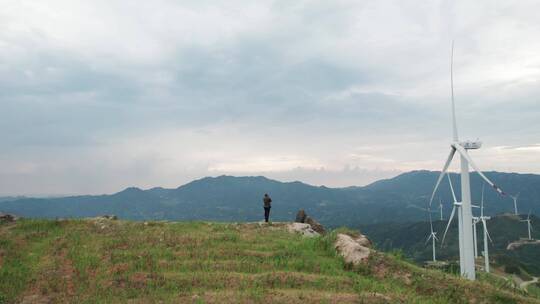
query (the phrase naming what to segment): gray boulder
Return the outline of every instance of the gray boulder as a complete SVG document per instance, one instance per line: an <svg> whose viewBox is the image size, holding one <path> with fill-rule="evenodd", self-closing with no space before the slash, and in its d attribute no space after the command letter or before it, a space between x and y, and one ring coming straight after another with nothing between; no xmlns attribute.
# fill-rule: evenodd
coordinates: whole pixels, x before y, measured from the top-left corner
<svg viewBox="0 0 540 304"><path fill-rule="evenodd" d="M307 215L307 214L304 209L300 209L297 213L296 215L295 222L298 223L305 223L310 225L314 231L318 232L320 234L324 234L325 230L323 226L317 221L313 218Z"/></svg>
<svg viewBox="0 0 540 304"><path fill-rule="evenodd" d="M338 234L336 240L335 247L339 254L343 256L345 262L350 263L357 265L367 260L370 255L372 250L371 247L372 245L370 240L364 235L360 235L356 237L352 237L346 234Z"/></svg>
<svg viewBox="0 0 540 304"><path fill-rule="evenodd" d="M321 224L317 221L311 217L307 216L306 215L305 223L311 225L312 229L316 231L320 234L324 234L326 232L325 229L322 224Z"/></svg>

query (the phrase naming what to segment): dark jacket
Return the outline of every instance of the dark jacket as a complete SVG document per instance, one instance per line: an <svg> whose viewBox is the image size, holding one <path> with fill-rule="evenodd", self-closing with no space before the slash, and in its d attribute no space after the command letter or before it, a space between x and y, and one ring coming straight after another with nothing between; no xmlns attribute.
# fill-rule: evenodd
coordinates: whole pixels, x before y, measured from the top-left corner
<svg viewBox="0 0 540 304"><path fill-rule="evenodd" d="M272 199L268 196L265 196L263 199L264 207L266 208L270 208L271 206Z"/></svg>

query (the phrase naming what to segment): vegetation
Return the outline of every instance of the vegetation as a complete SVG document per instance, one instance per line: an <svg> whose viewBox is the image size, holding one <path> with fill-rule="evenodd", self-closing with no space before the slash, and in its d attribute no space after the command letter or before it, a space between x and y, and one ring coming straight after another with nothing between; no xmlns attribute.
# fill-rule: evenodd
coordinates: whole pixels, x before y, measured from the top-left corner
<svg viewBox="0 0 540 304"><path fill-rule="evenodd" d="M266 303L270 301L280 303L380 303L391 302L414 303L539 303L523 293L494 284L487 280L471 282L438 271L422 269L409 263L400 255L372 254L368 262L358 267L347 266L334 250L333 244L338 229L323 237L306 238L287 232L282 224L247 224L188 222L135 222L100 219L85 220L21 220L17 222L0 224L0 302L10 303L25 300L79 303L150 303L162 301L168 303ZM355 233L341 228L340 232Z"/></svg>
<svg viewBox="0 0 540 304"><path fill-rule="evenodd" d="M503 215L494 217L487 222L489 232L494 243L489 243L490 260L508 273L517 274L525 277L528 273L535 276L540 276L540 244L522 246L513 250L506 250L508 244L527 235L527 227L525 223L519 221L520 218L512 215ZM390 252L397 250L402 251L404 255L419 264L432 259L432 252L431 241L427 245L425 241L429 233L429 222L417 222L415 223L390 223L371 225L363 225L359 228L372 239L380 250ZM457 218L449 229L442 249L439 242L437 246L437 259L442 260L459 260ZM433 225L439 239L442 240L447 221L434 221ZM480 223L477 227L478 250L481 254L483 248L483 231ZM532 237L536 239L540 239L540 231L533 230ZM540 222L538 217L532 216L533 222Z"/></svg>

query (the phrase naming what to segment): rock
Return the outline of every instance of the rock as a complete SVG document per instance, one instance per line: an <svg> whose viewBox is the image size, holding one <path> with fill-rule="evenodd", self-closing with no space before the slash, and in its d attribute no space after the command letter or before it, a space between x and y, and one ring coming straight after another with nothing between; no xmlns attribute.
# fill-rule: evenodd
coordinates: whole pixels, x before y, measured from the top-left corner
<svg viewBox="0 0 540 304"><path fill-rule="evenodd" d="M307 216L305 220L305 223L309 224L312 228L314 230L320 234L324 234L326 232L323 226L318 222L314 219L308 216Z"/></svg>
<svg viewBox="0 0 540 304"><path fill-rule="evenodd" d="M307 237L312 237L319 236L320 234L314 230L312 229L311 225L310 225L306 223L296 223L296 222L288 225L288 231L294 233L299 233Z"/></svg>
<svg viewBox="0 0 540 304"><path fill-rule="evenodd" d="M101 218L106 219L112 220L116 220L119 218L115 215L102 215Z"/></svg>
<svg viewBox="0 0 540 304"><path fill-rule="evenodd" d="M297 212L295 222L300 223L305 223L306 218L307 216L304 210L302 209L301 209Z"/></svg>
<svg viewBox="0 0 540 304"><path fill-rule="evenodd" d="M336 240L335 247L339 254L344 258L345 262L350 263L357 265L368 259L370 255L371 251L371 242L368 238L363 235L355 238L345 234L338 234Z"/></svg>
<svg viewBox="0 0 540 304"><path fill-rule="evenodd" d="M0 222L13 222L18 220L18 217L14 215L6 213L0 213Z"/></svg>
<svg viewBox="0 0 540 304"><path fill-rule="evenodd" d="M317 221L313 218L307 215L307 214L304 209L300 209L297 213L296 215L295 222L300 223L306 223L311 225L312 229L316 231L320 234L324 234L325 230L323 226Z"/></svg>

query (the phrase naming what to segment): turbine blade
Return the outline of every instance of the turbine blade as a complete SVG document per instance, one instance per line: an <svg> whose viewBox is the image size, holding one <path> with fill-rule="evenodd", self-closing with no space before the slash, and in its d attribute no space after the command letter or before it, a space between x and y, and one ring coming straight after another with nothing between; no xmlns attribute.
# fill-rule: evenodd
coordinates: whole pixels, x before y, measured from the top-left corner
<svg viewBox="0 0 540 304"><path fill-rule="evenodd" d="M491 244L493 244L493 242L492 238L491 238L488 230L487 229L486 227L486 233Z"/></svg>
<svg viewBox="0 0 540 304"><path fill-rule="evenodd" d="M426 240L425 243L425 245L427 245L432 236L432 234L430 234Z"/></svg>
<svg viewBox="0 0 540 304"><path fill-rule="evenodd" d="M489 232L487 228L487 224L485 219L483 219L482 222L484 231L485 231L488 238L491 243L493 244L493 242L490 236Z"/></svg>
<svg viewBox="0 0 540 304"><path fill-rule="evenodd" d="M453 187L450 177L450 175L447 175L451 191L451 193L453 197L454 202L457 202L457 200Z"/></svg>
<svg viewBox="0 0 540 304"><path fill-rule="evenodd" d="M506 194L503 190L488 179L479 169L472 159L461 145L457 144L452 144L452 145L469 163L474 170L491 186L499 193L502 195L506 195Z"/></svg>
<svg viewBox="0 0 540 304"><path fill-rule="evenodd" d="M443 236L441 244L441 248L443 246L447 232L455 214L456 206L454 205L450 216L444 233Z"/></svg>
<svg viewBox="0 0 540 304"><path fill-rule="evenodd" d="M444 166L442 170L436 183L429 202L429 206L431 206L433 199L442 179L446 173L447 170L452 160L455 153L456 149L452 147L450 153Z"/></svg>
<svg viewBox="0 0 540 304"><path fill-rule="evenodd" d="M451 93L452 111L452 115L453 135L453 140L457 142L458 140L458 135L456 119L455 106L454 98L453 77L453 60L454 46L454 42L452 41L451 62L451 80Z"/></svg>
<svg viewBox="0 0 540 304"><path fill-rule="evenodd" d="M432 220L431 211L428 209L430 223L430 227L431 233L433 233L433 229Z"/></svg>
<svg viewBox="0 0 540 304"><path fill-rule="evenodd" d="M484 212L484 193L485 183L482 184L481 201L481 217L485 216L484 215L483 210Z"/></svg>

